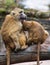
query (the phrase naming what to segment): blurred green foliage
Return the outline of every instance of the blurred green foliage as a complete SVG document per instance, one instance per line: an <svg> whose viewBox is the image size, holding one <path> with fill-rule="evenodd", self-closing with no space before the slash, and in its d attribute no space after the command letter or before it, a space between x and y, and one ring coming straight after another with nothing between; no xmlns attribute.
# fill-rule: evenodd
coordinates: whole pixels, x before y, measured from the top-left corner
<svg viewBox="0 0 50 65"><path fill-rule="evenodd" d="M13 1L15 0L6 0L6 2L1 4L0 5L0 13L10 12L16 7L17 7L24 9L24 10L28 17L35 18L47 18L48 17L48 13L47 15L48 12L39 12L38 10L32 9L26 9L25 10L24 5L20 4L19 5L18 2ZM21 1L23 0L19 0ZM18 4L18 6L16 5Z"/></svg>
<svg viewBox="0 0 50 65"><path fill-rule="evenodd" d="M13 3L14 3L14 0L6 0L6 3L10 3L8 4Z"/></svg>
<svg viewBox="0 0 50 65"><path fill-rule="evenodd" d="M5 3L1 3L0 6L0 12L5 11L9 11L10 12L14 7L15 9L16 5L14 1L15 0L6 0Z"/></svg>

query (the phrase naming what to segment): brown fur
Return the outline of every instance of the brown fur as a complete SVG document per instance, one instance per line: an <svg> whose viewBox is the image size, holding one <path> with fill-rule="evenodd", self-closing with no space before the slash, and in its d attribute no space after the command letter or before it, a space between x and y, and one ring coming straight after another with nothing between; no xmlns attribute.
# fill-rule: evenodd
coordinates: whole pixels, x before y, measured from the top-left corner
<svg viewBox="0 0 50 65"><path fill-rule="evenodd" d="M28 21L24 21L23 24L23 28L28 31L29 35L28 38L28 42L31 42L29 41L36 43L38 43L40 41L42 43L45 41L48 36L48 35L45 31L44 27L39 23L35 21L30 21L32 22Z"/></svg>
<svg viewBox="0 0 50 65"><path fill-rule="evenodd" d="M1 28L1 32L2 38L4 42L7 52L6 51L7 57L7 65L10 65L10 54L11 50L14 50L15 48L18 49L23 49L27 47L26 44L26 38L24 34L24 32L21 32L22 28L22 26L21 22L17 21L19 20L16 21L14 17L11 15L7 15L4 22L3 23Z"/></svg>
<svg viewBox="0 0 50 65"><path fill-rule="evenodd" d="M22 39L24 40L25 37L24 36L25 35L20 33L20 32L22 29L22 24L20 22L16 22L12 16L11 15L7 15L1 29L1 32L4 42L6 42L7 45L8 43L10 47L12 47L12 49L15 47L14 42L13 44L13 40L12 42L13 39L14 41L16 37L16 40L18 38L16 36L18 35L18 37L22 36L23 35L24 38ZM11 39L10 41L11 37L12 39L12 41ZM11 41L12 43L12 44L11 46ZM19 44L21 45L20 42ZM25 45L24 42L23 44ZM21 35L19 35L19 34L20 34ZM26 40L26 39L25 38L25 40ZM13 48L13 46L14 46L14 47ZM9 44L9 43L10 43L10 44Z"/></svg>

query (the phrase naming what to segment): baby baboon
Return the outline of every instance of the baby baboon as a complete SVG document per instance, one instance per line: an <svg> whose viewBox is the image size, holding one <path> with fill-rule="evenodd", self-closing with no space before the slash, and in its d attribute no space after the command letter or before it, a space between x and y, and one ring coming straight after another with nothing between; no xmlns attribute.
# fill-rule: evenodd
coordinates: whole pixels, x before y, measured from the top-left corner
<svg viewBox="0 0 50 65"><path fill-rule="evenodd" d="M38 43L40 41L42 43L45 41L49 34L44 28L41 24L35 21L25 21L24 20L23 25L24 30L28 31L28 41L26 42L31 42L29 41L36 43Z"/></svg>

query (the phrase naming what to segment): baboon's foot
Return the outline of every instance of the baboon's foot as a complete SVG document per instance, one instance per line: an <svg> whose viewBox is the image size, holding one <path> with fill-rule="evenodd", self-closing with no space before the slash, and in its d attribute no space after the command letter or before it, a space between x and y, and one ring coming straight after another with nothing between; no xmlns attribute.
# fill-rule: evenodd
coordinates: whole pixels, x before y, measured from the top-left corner
<svg viewBox="0 0 50 65"><path fill-rule="evenodd" d="M25 45L23 46L22 46L21 50L22 48L22 50L27 48L29 46Z"/></svg>

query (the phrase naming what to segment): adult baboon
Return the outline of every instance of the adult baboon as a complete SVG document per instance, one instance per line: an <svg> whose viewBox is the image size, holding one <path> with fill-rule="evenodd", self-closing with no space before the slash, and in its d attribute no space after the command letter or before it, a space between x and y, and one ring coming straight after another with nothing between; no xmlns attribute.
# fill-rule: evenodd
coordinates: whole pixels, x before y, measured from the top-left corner
<svg viewBox="0 0 50 65"><path fill-rule="evenodd" d="M3 39L6 49L7 59L7 65L10 65L10 54L11 50L14 50L23 49L27 48L26 41L26 37L23 31L22 30L22 25L20 21L18 19L19 12L18 14L19 11L15 13L13 10L9 15L6 16L5 20L2 25L1 30L2 39Z"/></svg>

